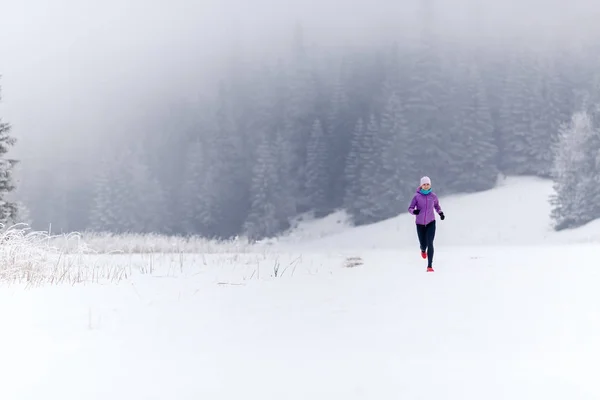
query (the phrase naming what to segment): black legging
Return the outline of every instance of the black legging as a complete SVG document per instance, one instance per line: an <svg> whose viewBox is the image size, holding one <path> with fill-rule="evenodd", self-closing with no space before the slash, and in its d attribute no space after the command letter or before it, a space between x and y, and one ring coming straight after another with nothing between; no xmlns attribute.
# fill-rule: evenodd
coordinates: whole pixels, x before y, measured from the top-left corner
<svg viewBox="0 0 600 400"><path fill-rule="evenodd" d="M422 251L427 251L428 259L428 267L431 267L434 253L434 248L433 244L435 236L436 226L436 222L435 220L426 225L422 225L416 224L417 228L418 238L420 243L420 247Z"/></svg>

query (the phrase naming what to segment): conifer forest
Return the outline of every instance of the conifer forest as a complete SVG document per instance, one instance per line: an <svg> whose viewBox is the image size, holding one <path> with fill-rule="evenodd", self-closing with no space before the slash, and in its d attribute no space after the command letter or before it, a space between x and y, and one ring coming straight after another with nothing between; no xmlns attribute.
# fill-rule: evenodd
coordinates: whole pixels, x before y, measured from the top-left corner
<svg viewBox="0 0 600 400"><path fill-rule="evenodd" d="M594 187L598 186L600 164L594 161L575 165L565 149L573 147L564 132L586 130L596 132L600 127L594 123L600 68L597 40L576 44L550 38L537 44L502 35L480 38L470 33L463 38L439 34L427 24L411 35L388 38L375 43L331 47L323 46L300 23L289 27L287 44L279 53L255 58L235 49L211 87L199 89L196 100L164 101L161 112L144 118L135 132L125 137L110 134L110 119L107 115L107 139L98 146L91 170L83 179L68 178L73 168L57 157L53 168L22 175L18 191L34 227L44 230L52 223L54 231L96 231L176 234L223 238L244 235L256 239L273 236L289 228L291 219L309 211L318 217L344 208L355 225L369 224L405 213L422 175L429 175L436 194L470 193L492 189L503 176L530 175L555 179L559 193L554 217L562 228L577 225L568 193L579 190L577 168L584 168ZM586 146L592 158L600 149L597 139L589 139ZM600 210L592 210L585 215L599 217Z"/></svg>

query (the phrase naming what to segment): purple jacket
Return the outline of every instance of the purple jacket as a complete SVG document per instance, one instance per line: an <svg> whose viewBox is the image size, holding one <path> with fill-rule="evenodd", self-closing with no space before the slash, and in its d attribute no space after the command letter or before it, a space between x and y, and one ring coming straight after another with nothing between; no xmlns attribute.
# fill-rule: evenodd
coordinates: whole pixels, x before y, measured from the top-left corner
<svg viewBox="0 0 600 400"><path fill-rule="evenodd" d="M416 192L408 208L409 213L414 215L413 212L415 208L421 211L416 217L416 224L425 225L435 220L434 207L438 214L442 213L437 196L433 191L426 195L419 192L420 188L417 188Z"/></svg>

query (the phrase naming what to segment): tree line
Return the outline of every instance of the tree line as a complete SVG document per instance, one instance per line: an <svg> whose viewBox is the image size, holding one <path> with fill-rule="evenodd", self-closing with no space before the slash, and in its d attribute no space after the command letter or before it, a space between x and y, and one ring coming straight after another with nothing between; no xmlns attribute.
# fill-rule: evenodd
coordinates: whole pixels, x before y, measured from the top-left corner
<svg viewBox="0 0 600 400"><path fill-rule="evenodd" d="M67 190L54 181L56 196L48 201L47 210L30 210L45 220L60 220L65 229L198 235L223 238L246 234L253 240L274 235L288 228L292 218L308 211L320 216L345 208L356 226L376 222L404 212L422 174L431 176L437 194L480 191L494 187L499 174L556 177L555 155L562 130L590 93L597 59L578 53L568 57L553 47L541 50L517 43L502 48L458 41L451 43L425 30L418 41L397 39L379 46L351 47L335 51L306 46L301 28L296 30L287 55L251 64L238 57L229 72L223 75L216 90L199 102L179 105L159 124L119 141L108 143L102 151L104 158L87 184Z"/></svg>

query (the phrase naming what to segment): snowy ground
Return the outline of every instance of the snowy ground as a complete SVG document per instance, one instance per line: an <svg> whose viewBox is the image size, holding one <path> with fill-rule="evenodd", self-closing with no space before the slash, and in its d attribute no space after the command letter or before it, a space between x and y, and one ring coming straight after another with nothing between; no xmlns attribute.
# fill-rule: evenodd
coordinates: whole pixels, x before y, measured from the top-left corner
<svg viewBox="0 0 600 400"><path fill-rule="evenodd" d="M595 382L600 360L600 274L597 264L599 243L554 245L539 239L541 219L530 226L534 235L532 243L469 243L446 244L470 229L468 223L447 224L436 253L436 273L427 273L413 241L397 235L403 245L372 247L376 236L384 238L396 221L387 221L375 226L351 229L330 228L331 234L313 242L305 225L303 244L297 238L256 253L226 254L123 255L112 258L116 265L125 265L131 276L116 283L45 285L24 289L22 285L4 285L0 290L0 399L9 399L228 399L499 399L600 399L600 386ZM463 215L487 215L495 205L481 204L480 209L448 199L448 222ZM496 230L501 237L511 236L507 229L523 217L514 215ZM572 233L567 243L587 240L593 232ZM347 268L346 257L360 256L364 264ZM495 202L502 203L502 189L497 189Z"/></svg>
<svg viewBox="0 0 600 400"><path fill-rule="evenodd" d="M581 243L600 243L600 219L576 230L556 232L552 230L550 216L551 207L547 200L552 192L552 181L537 178L523 177L521 178L508 178L495 189L471 194L463 194L440 198L440 204L446 215L446 219L437 223L436 243L440 246L521 246ZM300 226L276 242L279 246L296 250L300 248L309 250L322 249L352 249L358 247L366 249L385 249L414 248L416 233L413 217L406 212L397 217L375 224L353 228L348 227L346 214L339 212L322 219L302 222Z"/></svg>

